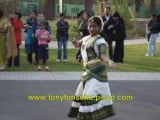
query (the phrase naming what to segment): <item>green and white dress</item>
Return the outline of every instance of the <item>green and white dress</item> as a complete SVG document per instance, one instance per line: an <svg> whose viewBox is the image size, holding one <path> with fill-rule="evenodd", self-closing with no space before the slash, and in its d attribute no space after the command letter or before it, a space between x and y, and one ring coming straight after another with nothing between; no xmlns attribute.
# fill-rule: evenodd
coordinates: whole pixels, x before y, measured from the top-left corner
<svg viewBox="0 0 160 120"><path fill-rule="evenodd" d="M71 109L68 115L70 117L74 117L78 119L79 120L101 120L109 117L115 115L115 113L113 109L113 100L103 99L111 96L110 89L108 83L106 68L106 63L105 63L98 58L102 54L106 54L106 43L104 39L99 35L93 37L89 36L87 36L82 39L81 52L84 63L84 67L85 71L82 76L82 80L79 85L75 94L77 99L73 101Z"/></svg>

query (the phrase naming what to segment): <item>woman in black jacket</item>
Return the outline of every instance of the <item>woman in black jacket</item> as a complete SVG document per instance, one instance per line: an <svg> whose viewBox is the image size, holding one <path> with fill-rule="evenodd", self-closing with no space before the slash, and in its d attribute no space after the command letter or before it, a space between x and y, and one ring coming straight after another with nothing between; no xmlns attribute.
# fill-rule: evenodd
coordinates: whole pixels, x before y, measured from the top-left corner
<svg viewBox="0 0 160 120"><path fill-rule="evenodd" d="M114 59L113 57L114 62L119 62L123 63L124 53L124 40L126 37L126 33L125 24L123 19L118 12L115 12L113 15L113 19L115 20L115 24L113 26L114 31L115 35L114 34L115 40L115 44L114 55Z"/></svg>

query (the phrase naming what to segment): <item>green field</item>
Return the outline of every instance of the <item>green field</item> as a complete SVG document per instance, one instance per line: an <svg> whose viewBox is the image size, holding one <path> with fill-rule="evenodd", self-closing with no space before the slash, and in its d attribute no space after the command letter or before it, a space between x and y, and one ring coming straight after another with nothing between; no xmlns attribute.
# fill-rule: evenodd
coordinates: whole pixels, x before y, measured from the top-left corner
<svg viewBox="0 0 160 120"><path fill-rule="evenodd" d="M147 45L127 45L129 46L125 46L125 56L124 63L116 63L117 67L118 68L114 71L136 72L160 72L160 55L147 57L146 58L145 54L147 50ZM79 63L75 60L75 56L77 51L77 49L69 49L68 52L68 62L66 63L62 62L60 63L56 63L57 54L57 50L55 49L51 49L50 52L49 65L51 69L51 71L83 71L82 61L81 63ZM21 65L19 68L15 67L6 68L6 71L35 71L35 70L37 66L35 65L30 65L27 63L26 56L24 50L21 50ZM160 44L158 44L157 46L158 50L160 48ZM158 52L160 53L160 49Z"/></svg>

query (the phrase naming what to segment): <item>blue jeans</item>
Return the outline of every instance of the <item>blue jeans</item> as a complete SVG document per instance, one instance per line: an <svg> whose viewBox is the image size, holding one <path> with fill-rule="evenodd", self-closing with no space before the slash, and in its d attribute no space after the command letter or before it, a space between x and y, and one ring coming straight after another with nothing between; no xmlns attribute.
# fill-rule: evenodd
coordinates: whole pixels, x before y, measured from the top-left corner
<svg viewBox="0 0 160 120"><path fill-rule="evenodd" d="M63 60L66 59L67 61L67 47L68 39L66 37L62 36L61 35L58 39L58 53L57 54L58 58L56 59L61 60L62 52L62 44L63 46Z"/></svg>
<svg viewBox="0 0 160 120"><path fill-rule="evenodd" d="M156 55L157 53L156 44L156 40L158 36L158 34L151 34L151 36L149 40L148 51L147 53L150 55L153 48L153 54Z"/></svg>

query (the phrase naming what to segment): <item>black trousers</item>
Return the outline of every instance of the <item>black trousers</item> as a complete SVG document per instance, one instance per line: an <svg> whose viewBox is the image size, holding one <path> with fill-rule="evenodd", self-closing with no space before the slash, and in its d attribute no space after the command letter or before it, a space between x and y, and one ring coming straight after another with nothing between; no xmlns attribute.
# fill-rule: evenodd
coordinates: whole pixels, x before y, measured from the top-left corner
<svg viewBox="0 0 160 120"><path fill-rule="evenodd" d="M124 39L117 39L115 43L114 56L114 62L123 62L124 54Z"/></svg>
<svg viewBox="0 0 160 120"><path fill-rule="evenodd" d="M38 40L34 45L34 49L35 57L35 64L38 64Z"/></svg>
<svg viewBox="0 0 160 120"><path fill-rule="evenodd" d="M35 64L38 64L38 42L35 42L33 45L33 51L35 54ZM33 54L32 51L31 53L27 53L27 60L31 65L33 62L33 57L32 59Z"/></svg>
<svg viewBox="0 0 160 120"><path fill-rule="evenodd" d="M81 50L80 47L76 55L76 59L80 62L82 59Z"/></svg>
<svg viewBox="0 0 160 120"><path fill-rule="evenodd" d="M11 67L13 62L13 66L19 67L20 65L20 55L19 44L17 44L17 52L18 52L17 56L13 58L14 57L10 57L8 60L8 66Z"/></svg>
<svg viewBox="0 0 160 120"><path fill-rule="evenodd" d="M114 57L113 52L113 45L112 47L113 40L109 40L107 41L108 45L109 53L109 57L112 61L113 59L113 55Z"/></svg>
<svg viewBox="0 0 160 120"><path fill-rule="evenodd" d="M28 53L27 56L27 60L31 65L33 62L33 58L32 60L33 53ZM35 53L35 64L38 64L38 53Z"/></svg>

